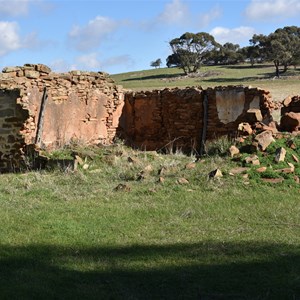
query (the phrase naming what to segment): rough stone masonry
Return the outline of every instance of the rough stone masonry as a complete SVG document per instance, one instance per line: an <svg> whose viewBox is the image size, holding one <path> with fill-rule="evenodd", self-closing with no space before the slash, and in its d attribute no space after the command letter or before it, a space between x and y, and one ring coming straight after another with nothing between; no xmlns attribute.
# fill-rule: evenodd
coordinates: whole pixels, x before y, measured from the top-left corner
<svg viewBox="0 0 300 300"><path fill-rule="evenodd" d="M185 151L200 151L207 139L212 139L222 135L235 135L241 122L247 122L252 125L258 122L264 122L267 126L272 120L271 113L275 106L269 92L258 88L235 86L209 88L204 90L200 87L167 89L142 92L127 91L116 85L106 73L74 71L59 74L52 72L47 66L40 64L26 64L21 67L5 67L0 76L0 171L21 169L24 163L26 149L31 146L37 148L55 149L74 142L88 144L111 144L116 136L122 137L128 145L147 150L155 150L169 148L181 149Z"/></svg>
<svg viewBox="0 0 300 300"><path fill-rule="evenodd" d="M181 89L177 88L142 92L129 92L125 94L125 102L123 111L120 122L120 131L127 143L135 147L151 150L169 148L169 150L177 150L199 152L206 141L225 135L229 135L233 136L237 133L238 125L242 122L247 122L251 125L261 121L268 125L272 120L271 112L275 107L269 92L258 88L244 87L238 86L209 88L205 90L201 88L187 88Z"/></svg>
<svg viewBox="0 0 300 300"><path fill-rule="evenodd" d="M50 68L41 64L26 64L22 67L10 67L4 68L0 77L0 170L19 170L24 161L24 154L26 147L36 143L37 128L43 96L47 96L45 107L43 123L39 147L53 149L61 147L73 141L89 144L94 143L111 144L115 136L124 101L124 93L122 89L114 84L113 80L109 78L108 74L100 72L88 72L74 71L59 74L51 72Z"/></svg>

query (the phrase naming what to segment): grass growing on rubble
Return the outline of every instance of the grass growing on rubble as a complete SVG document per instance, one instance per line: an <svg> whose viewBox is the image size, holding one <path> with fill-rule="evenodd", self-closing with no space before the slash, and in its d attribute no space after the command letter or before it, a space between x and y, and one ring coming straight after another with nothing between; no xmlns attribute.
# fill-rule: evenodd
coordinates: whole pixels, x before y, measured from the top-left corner
<svg viewBox="0 0 300 300"><path fill-rule="evenodd" d="M2 174L0 178L0 216L1 222L0 245L0 299L298 299L300 295L300 222L299 185L282 183L277 185L263 184L255 180L246 181L238 176L229 176L230 168L236 165L230 158L217 155L207 157L193 165L195 157L179 154L163 155L152 152L139 152L120 145L114 147L98 148L78 151L88 169L79 166L77 172L56 170L13 174ZM219 167L225 175L221 178L209 179L208 173Z"/></svg>

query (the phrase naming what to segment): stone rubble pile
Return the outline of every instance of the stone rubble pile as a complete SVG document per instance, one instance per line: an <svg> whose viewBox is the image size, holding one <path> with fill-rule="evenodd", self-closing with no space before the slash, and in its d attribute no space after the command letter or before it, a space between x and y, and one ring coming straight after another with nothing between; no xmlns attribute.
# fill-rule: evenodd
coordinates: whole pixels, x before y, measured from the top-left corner
<svg viewBox="0 0 300 300"><path fill-rule="evenodd" d="M241 163L244 166L235 168L230 171L230 175L244 174L244 178L249 178L247 173L251 168L251 166L255 168L255 173L264 174L270 170L274 171L275 178L262 176L262 180L269 183L280 183L284 181L284 176L278 176L278 174L294 174L293 178L296 183L300 182L299 173L295 172L300 169L299 162L300 132L298 126L290 126L297 122L293 119L294 123L292 123L290 116L294 114L298 117L300 114L300 97L296 96L283 101L281 110L282 116L279 124L272 120L268 125L258 120L251 125L246 122L240 123L238 127L238 132L237 143L229 148L228 151L233 160L239 161L243 156ZM276 150L268 151L272 145L275 145ZM268 161L267 165L262 166L262 161ZM278 148L275 144L279 141ZM283 142L284 146L280 146Z"/></svg>

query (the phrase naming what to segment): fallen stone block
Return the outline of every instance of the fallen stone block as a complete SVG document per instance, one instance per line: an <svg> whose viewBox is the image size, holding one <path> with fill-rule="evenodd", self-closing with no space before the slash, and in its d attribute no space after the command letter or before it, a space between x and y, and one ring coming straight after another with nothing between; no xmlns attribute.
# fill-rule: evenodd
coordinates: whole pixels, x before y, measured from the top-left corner
<svg viewBox="0 0 300 300"><path fill-rule="evenodd" d="M299 161L299 159L296 155L292 154L293 161L294 160L297 164Z"/></svg>
<svg viewBox="0 0 300 300"><path fill-rule="evenodd" d="M253 131L249 123L245 122L241 123L238 126L238 128L239 134L249 136L247 135L251 135L253 132Z"/></svg>
<svg viewBox="0 0 300 300"><path fill-rule="evenodd" d="M265 151L268 146L273 142L276 140L274 139L271 131L263 131L263 132L257 135L256 136L254 140L258 143L258 147L261 151Z"/></svg>
<svg viewBox="0 0 300 300"><path fill-rule="evenodd" d="M214 170L209 173L209 177L212 178L218 178L223 177L223 175L220 169L215 169L217 170Z"/></svg>
<svg viewBox="0 0 300 300"><path fill-rule="evenodd" d="M242 174L247 172L250 168L246 167L238 167L231 169L229 173L229 175L233 176L236 175Z"/></svg>
<svg viewBox="0 0 300 300"><path fill-rule="evenodd" d="M197 168L196 167L196 163L192 162L191 163L187 163L185 166L185 169L189 170Z"/></svg>
<svg viewBox="0 0 300 300"><path fill-rule="evenodd" d="M257 155L253 155L245 158L245 163L255 165L260 165L260 163L259 159Z"/></svg>
<svg viewBox="0 0 300 300"><path fill-rule="evenodd" d="M273 121L268 124L270 125L267 125L261 122L257 122L254 126L256 130L265 131L270 131L274 134L277 134L278 133L277 124L275 121Z"/></svg>
<svg viewBox="0 0 300 300"><path fill-rule="evenodd" d="M285 168L276 170L275 172L279 173L283 173L287 174L294 173L295 169L295 167L292 163L288 163L289 167L290 168Z"/></svg>
<svg viewBox="0 0 300 300"><path fill-rule="evenodd" d="M281 147L277 149L276 148L275 157L275 161L276 163L283 162L284 162L286 154L286 152L285 148Z"/></svg>
<svg viewBox="0 0 300 300"><path fill-rule="evenodd" d="M261 168L257 168L256 171L256 172L260 173L264 173L267 169L267 167L259 167Z"/></svg>
<svg viewBox="0 0 300 300"><path fill-rule="evenodd" d="M177 181L178 184L183 185L189 184L189 181L187 179L183 178L179 178Z"/></svg>
<svg viewBox="0 0 300 300"><path fill-rule="evenodd" d="M282 103L284 105L282 106L288 107L289 105L292 101L292 100L291 96L289 96L285 98Z"/></svg>
<svg viewBox="0 0 300 300"><path fill-rule="evenodd" d="M256 109L252 108L253 109L248 109L246 113L246 116L245 117L247 121L251 124L262 121L263 119L260 109Z"/></svg>
<svg viewBox="0 0 300 300"><path fill-rule="evenodd" d="M232 157L232 158L240 153L240 151L236 146L232 145L229 149L230 156Z"/></svg>
<svg viewBox="0 0 300 300"><path fill-rule="evenodd" d="M275 183L273 184L282 183L284 180L284 178L280 178L282 177L278 178L264 178L260 179L264 182L269 183Z"/></svg>
<svg viewBox="0 0 300 300"><path fill-rule="evenodd" d="M298 131L300 127L300 113L292 112L288 112L281 117L280 123L280 127L282 131L287 131L289 132Z"/></svg>
<svg viewBox="0 0 300 300"><path fill-rule="evenodd" d="M165 182L165 178L161 176L160 176L158 180L158 184L159 183L163 184Z"/></svg>

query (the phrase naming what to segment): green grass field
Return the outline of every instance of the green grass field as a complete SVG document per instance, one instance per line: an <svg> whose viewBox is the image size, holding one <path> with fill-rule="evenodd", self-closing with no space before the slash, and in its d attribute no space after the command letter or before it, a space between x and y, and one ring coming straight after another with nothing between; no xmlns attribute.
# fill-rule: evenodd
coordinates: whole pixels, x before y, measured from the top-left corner
<svg viewBox="0 0 300 300"><path fill-rule="evenodd" d="M213 152L189 168L195 157L176 153L166 155L129 149L120 143L113 146L76 150L86 163L76 171L59 169L27 172L16 174L0 174L0 299L134 299L261 300L300 300L300 185L295 182L292 174L287 174L285 182L276 184L264 183L254 170L249 172L249 179L242 175L230 176L230 170L239 164L221 152L231 143L221 140L207 147L211 149L224 149L218 154ZM270 79L272 68L239 68L207 67L206 72L216 75L194 79L175 79L180 71L176 69L165 69L136 72L113 76L115 80L126 88L139 89L162 88L166 86L200 85L204 87L231 84L259 85L263 87L272 86L271 93L278 95L287 91L297 91L297 77L274 80ZM267 176L278 175L273 168L271 158L260 155L260 159L269 169ZM208 173L217 168L221 169L224 177L209 179ZM294 162L296 169L295 174L300 175L300 166ZM62 153L57 152L53 157L61 157Z"/></svg>
<svg viewBox="0 0 300 300"><path fill-rule="evenodd" d="M51 171L29 172L22 174L3 174L0 178L0 200L1 237L0 299L7 299L281 299L300 299L300 224L299 185L290 183L273 185L229 175L230 168L235 165L230 158L217 156L207 157L190 169L186 167L196 157L179 154L166 155L131 150L121 145L94 149L94 158L86 161L89 168L85 170L80 167L77 172L55 170ZM217 179L208 179L208 173L218 167L224 172L224 177ZM189 182L179 183L181 178L185 178ZM163 175L164 182L158 182Z"/></svg>
<svg viewBox="0 0 300 300"><path fill-rule="evenodd" d="M180 69L176 68L166 68L147 70L113 75L112 77L118 84L122 85L126 88L136 90L142 90L161 89L167 87L201 86L204 88L225 85L242 85L258 87L271 91L274 100L281 101L289 95L300 95L300 69L290 69L279 79L274 79L274 69L273 65L256 65L253 67L247 64L242 65L226 66L203 66L200 70L200 76L193 78L186 78Z"/></svg>

